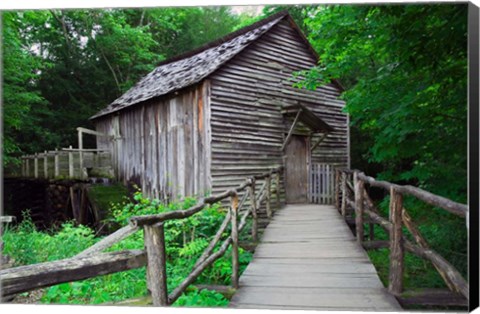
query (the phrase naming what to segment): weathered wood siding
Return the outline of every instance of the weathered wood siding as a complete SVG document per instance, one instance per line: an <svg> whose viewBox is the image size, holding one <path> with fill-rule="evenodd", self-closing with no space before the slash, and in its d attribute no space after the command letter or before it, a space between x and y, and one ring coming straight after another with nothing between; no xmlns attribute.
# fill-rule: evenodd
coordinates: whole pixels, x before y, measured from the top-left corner
<svg viewBox="0 0 480 314"><path fill-rule="evenodd" d="M210 76L211 82L212 170L212 192L218 192L241 183L245 176L261 173L266 167L277 166L283 164L282 144L292 122L284 120L281 111L282 104L293 104L299 101L335 129L312 153L311 162L320 162L338 166L347 166L349 157L347 115L341 111L345 103L337 98L341 91L336 85L330 84L314 91L300 90L292 87L291 72L309 68L315 65L315 60L306 45L285 19ZM312 145L318 140L316 135L312 140Z"/></svg>
<svg viewBox="0 0 480 314"><path fill-rule="evenodd" d="M210 186L209 177L210 168L209 155L209 133L208 80L203 83L173 96L152 100L146 103L96 121L96 127L97 131L113 135L117 138L113 141L98 137L97 142L98 148L108 148L112 150L115 170L117 178L125 183L132 182L140 186L146 195L164 200L178 199L184 196L203 194L209 191Z"/></svg>

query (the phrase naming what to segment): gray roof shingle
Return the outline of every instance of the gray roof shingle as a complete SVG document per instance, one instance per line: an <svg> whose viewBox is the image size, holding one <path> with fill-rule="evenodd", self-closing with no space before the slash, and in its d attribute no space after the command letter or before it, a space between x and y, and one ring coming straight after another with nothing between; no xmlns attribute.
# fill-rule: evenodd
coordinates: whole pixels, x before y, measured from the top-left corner
<svg viewBox="0 0 480 314"><path fill-rule="evenodd" d="M192 55L187 54L184 58L175 58L173 61L164 63L160 65L144 77L135 85L105 108L89 119L95 119L123 109L149 99L165 95L175 91L192 85L199 82L212 73L262 35L270 29L288 14L282 13L256 23L245 29L248 31L240 30L230 35L236 35L239 31L239 35L222 42L213 47L201 48L199 52ZM253 30L251 26L256 26Z"/></svg>

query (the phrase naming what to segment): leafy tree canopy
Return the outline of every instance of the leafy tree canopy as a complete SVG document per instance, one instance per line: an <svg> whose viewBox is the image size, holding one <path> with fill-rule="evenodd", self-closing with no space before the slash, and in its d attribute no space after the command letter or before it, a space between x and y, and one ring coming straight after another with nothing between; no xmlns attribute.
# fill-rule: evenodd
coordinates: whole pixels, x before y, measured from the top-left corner
<svg viewBox="0 0 480 314"><path fill-rule="evenodd" d="M369 167L368 163L380 165L381 177L391 180L402 180L416 184L437 193L466 202L467 156L467 4L431 4L425 5L389 5L367 6L340 5L318 6L314 11L310 10L304 21L308 29L309 39L320 56L320 65L305 73L304 87L313 88L337 77L345 87L344 98L347 102L346 110L350 115L352 126L352 153L353 166L364 169Z"/></svg>

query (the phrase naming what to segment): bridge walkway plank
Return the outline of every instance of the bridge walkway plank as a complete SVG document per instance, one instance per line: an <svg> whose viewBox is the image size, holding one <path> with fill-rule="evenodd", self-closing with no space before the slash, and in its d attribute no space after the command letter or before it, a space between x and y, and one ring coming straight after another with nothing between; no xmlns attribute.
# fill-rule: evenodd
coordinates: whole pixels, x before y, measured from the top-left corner
<svg viewBox="0 0 480 314"><path fill-rule="evenodd" d="M339 213L333 206L309 204L288 205L277 212L265 231L260 243L257 247L253 259L240 278L240 287L231 300L230 307L262 309L287 309L365 311L400 311L401 307L393 296L389 294L381 282L374 267L364 249L356 242L355 238Z"/></svg>

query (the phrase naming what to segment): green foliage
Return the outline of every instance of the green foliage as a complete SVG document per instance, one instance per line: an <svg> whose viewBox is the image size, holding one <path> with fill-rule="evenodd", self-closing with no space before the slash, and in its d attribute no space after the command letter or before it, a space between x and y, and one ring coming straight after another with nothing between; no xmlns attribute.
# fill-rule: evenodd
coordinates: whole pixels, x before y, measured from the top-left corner
<svg viewBox="0 0 480 314"><path fill-rule="evenodd" d="M396 181L408 181L433 192L462 202L466 202L467 139L467 4L437 4L432 5L403 5L361 6L341 5L321 6L304 20L309 29L309 39L319 54L321 63L310 71L301 73L306 79L301 86L312 88L336 78L340 79L346 89L343 96L347 103L347 110L351 118L352 128L357 128L359 132L352 132L358 138L352 138L352 146L362 142L364 151L352 151L360 154L351 158L361 169L367 163L381 163L383 178Z"/></svg>
<svg viewBox="0 0 480 314"><path fill-rule="evenodd" d="M6 230L3 238L5 243L4 254L9 255L16 261L16 265L23 265L61 259L71 257L92 245L99 239L94 238L93 231L83 226L75 226L71 223L64 224L59 230L53 230L49 233L37 231L28 214L23 221L14 228ZM219 205L215 204L186 219L167 221L165 225L165 236L167 251L167 284L169 293L182 282L191 271L196 261L217 231L225 216L225 212ZM71 283L66 283L48 288L40 300L44 303L83 304L96 304L120 301L144 296L147 292L145 267ZM197 202L195 198L188 198L181 202L176 202L165 205L156 200L145 198L139 190L134 196L134 202L113 205L113 219L121 225L127 224L130 217L140 215L155 214L169 211L189 208ZM199 291L191 286L177 301L173 306L225 306L229 301L219 293L205 290ZM215 262L212 267L206 269L197 280L198 283L229 284L231 279L231 249L226 254ZM114 245L106 251L118 251L144 248L143 231L140 231ZM240 249L240 264L242 272L251 259L251 254Z"/></svg>
<svg viewBox="0 0 480 314"><path fill-rule="evenodd" d="M95 240L93 231L87 227L80 225L75 227L73 222L64 223L58 230L52 230L49 232L41 232L37 230L28 213L24 213L24 218L20 224L12 229L6 229L3 235L4 247L3 253L13 257L16 265L24 265L56 260L70 257L94 244Z"/></svg>
<svg viewBox="0 0 480 314"><path fill-rule="evenodd" d="M75 145L77 140L75 128L79 126L93 128L88 118L117 98L155 67L158 62L187 51L227 34L245 18L232 14L228 7L183 8L60 10L12 11L3 13L3 36L4 76L4 165L8 165L7 171L14 172L12 165L19 165L19 155ZM95 146L94 137L86 137L84 144L91 147Z"/></svg>

